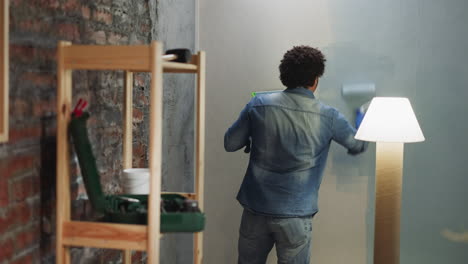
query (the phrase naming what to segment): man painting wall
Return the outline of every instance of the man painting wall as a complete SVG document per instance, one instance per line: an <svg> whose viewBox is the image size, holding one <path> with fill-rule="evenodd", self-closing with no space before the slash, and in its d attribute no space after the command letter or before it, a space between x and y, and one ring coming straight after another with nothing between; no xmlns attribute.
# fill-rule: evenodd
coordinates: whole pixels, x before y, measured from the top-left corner
<svg viewBox="0 0 468 264"><path fill-rule="evenodd" d="M287 88L282 92L262 94L254 97L241 112L239 117L224 135L224 146L226 151L231 152L244 148L250 155L249 164L237 197L238 201L244 208L239 232L238 257L238 264L265 263L268 255L274 244L277 251L278 263L310 263L310 246L313 216L318 212L318 193L330 145L332 140L347 148L349 154L355 155L365 151L367 143L353 139L356 131L338 110L322 103L314 97L314 93L318 86L319 78L323 75L326 60L319 50L306 46L297 46L286 52L279 66L281 83Z"/></svg>

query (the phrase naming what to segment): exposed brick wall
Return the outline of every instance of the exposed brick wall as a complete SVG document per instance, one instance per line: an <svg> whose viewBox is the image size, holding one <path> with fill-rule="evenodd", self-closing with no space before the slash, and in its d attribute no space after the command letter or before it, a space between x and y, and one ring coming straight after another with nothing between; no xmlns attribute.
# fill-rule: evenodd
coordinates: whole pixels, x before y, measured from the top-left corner
<svg viewBox="0 0 468 264"><path fill-rule="evenodd" d="M151 13L152 0L95 0L10 0L10 142L0 145L0 263L54 263L55 239L55 125L56 89L56 46L58 40L67 40L74 43L91 44L148 44L155 36L155 11ZM80 97L87 99L90 103L89 111L93 114L90 124L91 138L103 179L106 192L120 192L118 181L121 169L122 130L123 72L98 72L78 71L73 74L74 100ZM134 166L146 166L147 124L144 120L148 114L148 75L140 74L135 77L135 106L134 119L135 123ZM120 257L117 251L85 249L74 249L72 253L73 263L107 263ZM84 200L74 200L72 208L74 218L88 217L90 210L89 206ZM75 199L84 193L77 177L73 179L72 194ZM72 170L73 174L79 174L76 165ZM135 256L136 264L142 256Z"/></svg>

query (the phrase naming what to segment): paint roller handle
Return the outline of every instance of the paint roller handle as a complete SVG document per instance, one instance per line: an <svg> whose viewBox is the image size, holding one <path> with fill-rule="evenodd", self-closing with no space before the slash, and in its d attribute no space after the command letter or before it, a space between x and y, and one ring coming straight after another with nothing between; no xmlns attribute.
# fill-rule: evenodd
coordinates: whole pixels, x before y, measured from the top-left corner
<svg viewBox="0 0 468 264"><path fill-rule="evenodd" d="M369 101L367 102L357 109L356 110L356 114L355 125L356 129L358 129L363 120L366 113L370 105L370 102L372 101Z"/></svg>
<svg viewBox="0 0 468 264"><path fill-rule="evenodd" d="M360 124L361 124L363 119L365 115L365 112L360 108L359 107L356 111L355 126L356 129L359 129Z"/></svg>

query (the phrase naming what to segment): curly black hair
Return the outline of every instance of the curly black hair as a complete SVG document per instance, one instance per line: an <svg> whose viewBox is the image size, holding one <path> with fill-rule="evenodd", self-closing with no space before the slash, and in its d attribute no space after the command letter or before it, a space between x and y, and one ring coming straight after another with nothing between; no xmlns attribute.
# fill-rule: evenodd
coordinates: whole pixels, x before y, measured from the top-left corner
<svg viewBox="0 0 468 264"><path fill-rule="evenodd" d="M324 73L325 63L326 60L322 52L317 49L307 46L295 46L286 52L279 66L281 82L288 88L303 87L308 87L313 86L317 77L321 77Z"/></svg>

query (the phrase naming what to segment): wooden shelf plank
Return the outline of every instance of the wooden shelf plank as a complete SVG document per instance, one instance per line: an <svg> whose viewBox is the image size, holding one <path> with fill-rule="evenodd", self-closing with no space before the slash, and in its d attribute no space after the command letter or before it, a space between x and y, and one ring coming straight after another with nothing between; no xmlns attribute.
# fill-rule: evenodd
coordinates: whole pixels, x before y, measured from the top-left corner
<svg viewBox="0 0 468 264"><path fill-rule="evenodd" d="M165 73L197 73L197 65L188 63L167 62L166 62L163 62L163 69Z"/></svg>
<svg viewBox="0 0 468 264"><path fill-rule="evenodd" d="M198 54L193 54L191 57L191 61L188 63L165 62L163 62L163 69L164 73L197 73L198 67Z"/></svg>
<svg viewBox="0 0 468 264"><path fill-rule="evenodd" d="M136 72L150 72L150 54L148 45L120 46L94 45L72 45L64 49L64 66L66 69L83 70L124 70ZM190 62L191 63L165 62L163 64L163 70L167 73L197 73L197 65Z"/></svg>
<svg viewBox="0 0 468 264"><path fill-rule="evenodd" d="M150 50L148 45L119 46L99 45L73 45L65 48L64 51L64 67L68 69L97 70L118 70L141 71L146 72L150 71Z"/></svg>
<svg viewBox="0 0 468 264"><path fill-rule="evenodd" d="M181 195L189 199L193 200L197 200L197 194L195 193L179 192L161 192L161 194L176 194Z"/></svg>
<svg viewBox="0 0 468 264"><path fill-rule="evenodd" d="M101 248L122 249L131 249L141 251L146 251L147 247L147 226L142 225L119 224L73 221L65 221L63 224L63 244L67 246L77 246Z"/></svg>

